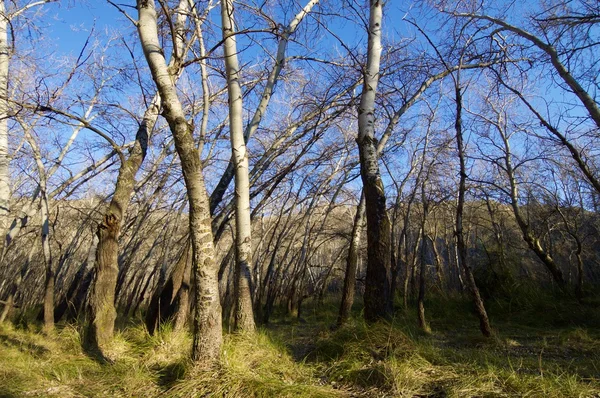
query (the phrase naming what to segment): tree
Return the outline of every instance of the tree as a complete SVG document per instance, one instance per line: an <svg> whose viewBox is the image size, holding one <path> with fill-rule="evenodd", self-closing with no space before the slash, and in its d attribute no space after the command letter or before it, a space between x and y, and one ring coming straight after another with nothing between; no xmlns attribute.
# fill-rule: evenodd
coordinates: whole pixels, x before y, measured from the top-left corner
<svg viewBox="0 0 600 398"><path fill-rule="evenodd" d="M219 299L218 272L215 256L211 224L210 205L205 186L199 154L192 134L194 130L187 120L172 80L158 36L156 11L154 1L138 0L137 5L139 18L138 23L138 31L145 56L162 101L163 115L168 123L175 142L176 149L180 159L189 202L189 224L192 247L192 264L195 289L194 336L192 354L194 360L201 363L211 363L219 357L222 341L221 318L221 307Z"/></svg>
<svg viewBox="0 0 600 398"><path fill-rule="evenodd" d="M360 166L365 196L367 224L368 259L364 298L365 304L364 317L369 321L375 321L382 318L389 318L392 310L390 292L391 227L387 212L384 188L378 166L377 143L374 136L375 122L375 99L380 70L382 21L383 13L383 2L379 0L370 0L367 62L364 72L364 80L360 103L358 110L358 136L357 140L360 158Z"/></svg>
<svg viewBox="0 0 600 398"><path fill-rule="evenodd" d="M10 165L8 126L8 120L10 108L9 94L8 90L9 82L9 75L10 59L13 46L9 41L9 31L14 39L15 32L11 32L9 27L13 28L11 22L29 9L57 0L37 0L25 3L20 6L14 1L15 9L11 10L7 8L5 0L1 0L0 3L0 234L4 235L9 227L10 208L11 192L9 163ZM0 252L4 251L4 241L0 239Z"/></svg>
<svg viewBox="0 0 600 398"><path fill-rule="evenodd" d="M494 158L492 154L488 154L494 165L507 179L508 187L502 187L492 182L496 187L501 189L508 197L515 219L524 240L530 249L544 265L560 288L564 290L566 285L562 270L551 255L543 246L541 241L535 234L529 221L520 204L521 200L518 175L517 170L527 163L529 159L520 159L515 156L511 148L511 137L527 128L510 129L509 121L507 117L507 110L508 104L494 104L491 98L487 97L486 101L490 108L490 116L479 114L475 115L488 124L488 128L495 132L501 141L492 145L500 151L501 157ZM489 134L485 139L494 140Z"/></svg>
<svg viewBox="0 0 600 398"><path fill-rule="evenodd" d="M221 15L223 30L224 50L229 102L229 120L232 157L235 170L235 222L236 227L235 240L236 267L235 272L235 300L236 304L235 315L235 329L247 332L253 332L255 328L252 306L251 289L251 249L252 251L249 188L249 176L248 155L243 132L242 107L242 94L239 82L239 68L234 27L234 16L233 1L225 0L221 2Z"/></svg>
<svg viewBox="0 0 600 398"><path fill-rule="evenodd" d="M97 229L98 242L96 256L94 281L92 282L89 302L90 313L86 339L89 346L105 356L106 346L112 340L116 315L114 304L118 273L119 238L123 221L126 215L132 193L134 188L136 175L146 157L148 142L158 118L161 102L160 93L156 92L151 100L144 114L136 134L134 143L127 158L122 160L114 192L107 211ZM185 24L187 5L187 1L182 0L178 8L173 53L168 67L171 75L174 80L181 74L183 59L183 51L184 43L182 30Z"/></svg>
<svg viewBox="0 0 600 398"><path fill-rule="evenodd" d="M463 226L463 216L465 199L467 175L465 151L463 140L462 115L462 96L460 84L460 69L455 80L455 90L456 112L455 124L456 138L456 143L459 160L460 170L460 175L456 215L456 239L459 263L464 271L467 281L468 288L473 300L480 323L480 329L483 335L487 337L491 337L492 331L486 309L467 257L467 248L464 237Z"/></svg>

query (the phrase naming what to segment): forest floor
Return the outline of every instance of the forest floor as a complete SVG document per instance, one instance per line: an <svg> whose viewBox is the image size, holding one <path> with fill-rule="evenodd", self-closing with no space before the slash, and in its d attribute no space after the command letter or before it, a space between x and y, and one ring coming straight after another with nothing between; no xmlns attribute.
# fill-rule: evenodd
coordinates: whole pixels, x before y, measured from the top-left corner
<svg viewBox="0 0 600 398"><path fill-rule="evenodd" d="M398 310L392 322L367 325L362 321L357 307L354 320L341 329L332 330L338 309L333 301L319 305L306 302L301 320L280 316L254 336L226 335L220 368L210 370L195 369L188 360L191 337L186 333L174 333L167 324L154 336L149 336L143 327L133 323L122 327L112 348L113 364L100 364L81 351L79 332L75 326L63 325L51 336L41 334L38 326L0 325L0 397L68 397L97 396L146 397L157 396L172 397L410 397L600 397L600 306L591 304L581 306L574 302L558 304L552 300L544 300L535 305L514 303L489 303L489 312L496 335L489 339L482 337L468 303L462 300L437 300L428 303L427 312L433 333L426 335L417 329L415 312Z"/></svg>

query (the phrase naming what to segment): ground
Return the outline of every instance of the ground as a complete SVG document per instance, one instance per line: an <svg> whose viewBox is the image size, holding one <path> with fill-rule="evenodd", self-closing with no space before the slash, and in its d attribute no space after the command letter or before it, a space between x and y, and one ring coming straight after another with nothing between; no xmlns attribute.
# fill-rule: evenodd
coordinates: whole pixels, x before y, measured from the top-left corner
<svg viewBox="0 0 600 398"><path fill-rule="evenodd" d="M332 328L336 314L336 299L320 304L308 301L301 320L279 316L253 336L227 335L219 369L197 370L188 359L191 338L188 333L175 333L167 324L154 336L149 336L139 321L121 327L111 351L114 363L99 363L81 350L78 328L73 325L61 325L55 334L48 336L41 333L38 325L0 325L0 397L161 396L176 397L443 397L600 397L600 311L591 303L583 305L565 299L560 306L549 299L535 305L494 302L489 304L495 337L487 339L480 335L469 303L461 299L444 298L428 302L427 313L433 332L427 335L417 330L416 313L398 308L393 321L366 325L361 319L359 306L355 309L354 318L349 324L339 329Z"/></svg>

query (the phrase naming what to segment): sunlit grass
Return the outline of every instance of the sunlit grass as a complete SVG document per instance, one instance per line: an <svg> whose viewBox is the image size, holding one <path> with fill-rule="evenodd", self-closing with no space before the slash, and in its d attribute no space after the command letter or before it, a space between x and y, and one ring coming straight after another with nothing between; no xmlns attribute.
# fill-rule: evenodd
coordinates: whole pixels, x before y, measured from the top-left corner
<svg viewBox="0 0 600 398"><path fill-rule="evenodd" d="M80 335L76 327L62 324L52 336L45 335L37 328L26 329L0 324L0 396L75 397L105 396L118 397L337 397L600 397L600 332L595 326L600 315L569 305L554 307L554 316L545 313L535 318L532 307L523 307L508 314L497 308L490 314L497 334L489 340L481 336L467 302L429 303L428 312L433 331L430 335L419 332L414 311L398 311L392 321L366 325L357 307L353 319L342 328L333 329L338 304L334 300L319 305L308 302L302 320L277 316L272 324L251 335L226 335L219 366L208 369L195 368L189 359L192 336L187 332L175 332L169 324L164 325L151 337L140 324L131 324L117 332L110 353L113 363L100 364L82 350ZM516 320L527 320L521 326Z"/></svg>

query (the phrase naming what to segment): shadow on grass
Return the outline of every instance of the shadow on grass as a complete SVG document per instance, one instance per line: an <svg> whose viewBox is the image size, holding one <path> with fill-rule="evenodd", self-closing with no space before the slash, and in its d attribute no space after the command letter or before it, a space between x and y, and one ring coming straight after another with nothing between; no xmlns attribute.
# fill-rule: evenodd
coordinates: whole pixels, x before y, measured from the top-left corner
<svg viewBox="0 0 600 398"><path fill-rule="evenodd" d="M4 334L0 334L0 343L4 344L7 346L11 346L19 350L24 353L29 354L35 358L41 358L50 352L50 350L44 346L14 338L10 336Z"/></svg>
<svg viewBox="0 0 600 398"><path fill-rule="evenodd" d="M557 395L569 390L558 386L564 383L571 383L574 389L597 386L600 378L600 332L594 327L600 323L600 314L589 306L583 306L566 300L562 302L542 301L517 308L506 303L495 303L489 312L496 335L492 339L483 337L478 329L478 322L471 303L463 298L449 301L433 300L426 303L427 315L433 329L431 336L418 330L416 311L411 307L408 311L398 310L392 323L383 322L370 325L363 322L359 306L355 307L351 321L337 331L331 328L337 309L330 305L307 305L305 313L308 323L302 324L286 317L275 319L268 329L289 348L295 361L305 363L322 371L324 381L367 389L375 388L384 393L397 393L404 379L421 378L420 386L409 392L415 396L442 397L452 392L464 394L473 382L483 391L532 391L544 380L543 388L553 388ZM487 390L486 383L493 387Z"/></svg>
<svg viewBox="0 0 600 398"><path fill-rule="evenodd" d="M158 375L157 383L162 389L167 390L174 386L178 382L186 378L188 373L189 367L186 361L178 361L169 364L165 366L156 366L151 369Z"/></svg>

